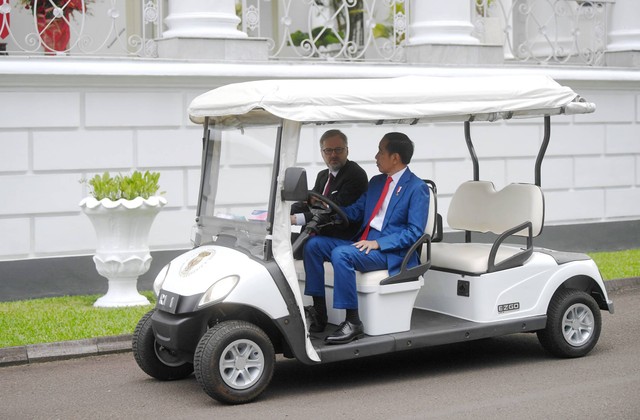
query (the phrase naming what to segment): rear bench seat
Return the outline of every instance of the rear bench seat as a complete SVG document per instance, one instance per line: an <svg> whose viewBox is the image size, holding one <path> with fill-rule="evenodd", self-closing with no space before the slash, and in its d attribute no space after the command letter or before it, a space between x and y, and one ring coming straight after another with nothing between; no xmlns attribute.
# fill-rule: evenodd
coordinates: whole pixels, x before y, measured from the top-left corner
<svg viewBox="0 0 640 420"><path fill-rule="evenodd" d="M450 228L472 232L486 233L491 232L499 235L493 244L477 243L433 243L431 251L432 268L442 270L474 275L498 271L521 265L529 259L533 251L532 238L541 234L544 220L544 200L542 190L538 186L530 184L511 184L499 191L495 190L493 183L486 181L469 181L461 184L452 198L447 215L447 221ZM515 245L503 245L504 240L514 235L526 237L527 247Z"/></svg>
<svg viewBox="0 0 640 420"><path fill-rule="evenodd" d="M432 181L425 181L430 188L430 197L429 212L424 236L413 246L421 248L421 265L400 273L390 278L387 270L380 270L363 273L356 271L356 278L359 306L359 314L364 324L365 334L370 335L379 335L410 330L411 314L417 293L424 282L422 275L429 267L431 238L436 232L437 198L437 191L435 185ZM333 324L340 324L344 319L344 310L333 309L333 295L334 275L332 263L325 262L325 290L329 322ZM295 260L295 267L301 291L304 292L305 271L303 261ZM308 305L311 298L305 296Z"/></svg>

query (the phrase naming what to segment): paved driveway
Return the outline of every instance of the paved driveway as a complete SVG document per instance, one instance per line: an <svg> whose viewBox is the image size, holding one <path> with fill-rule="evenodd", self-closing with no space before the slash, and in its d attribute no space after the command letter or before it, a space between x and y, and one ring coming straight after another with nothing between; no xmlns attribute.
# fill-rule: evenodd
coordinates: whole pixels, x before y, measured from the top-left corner
<svg viewBox="0 0 640 420"><path fill-rule="evenodd" d="M0 417L10 419L107 419L124 418L147 419L169 418L180 419L420 419L431 418L454 419L489 419L506 418L529 419L640 419L640 288L613 295L617 314L603 313L603 332L596 348L586 357L579 359L556 359L547 355L538 344L535 335L524 334L328 365L309 367L292 360L279 360L271 386L257 402L242 406L224 406L209 398L200 388L193 376L185 380L163 383L147 377L134 362L131 353L127 353L0 368Z"/></svg>

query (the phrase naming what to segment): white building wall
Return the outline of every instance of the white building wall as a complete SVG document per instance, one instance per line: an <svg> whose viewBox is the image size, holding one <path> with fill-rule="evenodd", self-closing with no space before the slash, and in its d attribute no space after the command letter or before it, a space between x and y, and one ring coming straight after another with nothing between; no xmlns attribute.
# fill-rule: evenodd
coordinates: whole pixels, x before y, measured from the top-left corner
<svg viewBox="0 0 640 420"><path fill-rule="evenodd" d="M106 170L116 173L137 170L161 171L160 183L168 202L152 227L150 241L153 250L188 248L197 202L202 130L188 121L186 108L193 97L217 85L252 78L271 78L283 72L271 65L272 70L257 71L254 66L251 74L236 78L233 74L210 75L205 72L189 76L138 77L98 75L66 76L52 84L50 75L44 74L13 83L20 75L0 75L0 102L4 105L0 116L0 260L93 254L96 246L95 234L89 220L80 211L78 203L87 193L87 185L78 182ZM552 137L543 167L542 181L546 202L547 224L561 224L640 219L640 76L617 80L607 75L600 79L585 75L594 70L579 70L575 81L558 79L598 106L595 114L581 116L552 118ZM533 167L543 132L541 121L520 121L472 124L472 135L480 161L480 178L494 181L498 188L512 182L534 182ZM445 214L450 198L458 184L472 177L472 166L465 143L461 124L435 124L419 127L399 127L416 142L416 152L410 168L422 177L434 179L438 183L440 213ZM356 131L349 127L342 127L350 138L350 158L360 163L371 177L377 173L374 158L379 138L393 127L365 127ZM364 67L327 66L326 77L389 76L404 73L431 74L450 71L406 66ZM327 127L307 127L302 134L313 147L301 147L299 157L301 164L307 167L310 184L323 165L316 141ZM322 66L297 64L293 70L285 64L280 66L300 77L322 75ZM479 69L456 69L459 74L477 74Z"/></svg>
<svg viewBox="0 0 640 420"><path fill-rule="evenodd" d="M106 170L125 173L134 169L160 171L162 188L169 203L158 217L151 233L151 241L155 250L187 247L196 203L202 133L199 127L188 124L185 113L186 105L198 91L188 93L183 89L167 89L161 86L142 89L121 88L116 84L99 88L84 86L54 88L47 86L44 77L41 86L6 90L0 94L2 104L12 104L0 118L0 234L0 256L1 260L66 255L92 254L96 245L95 235L88 218L79 212L78 202L87 194L87 185L80 182Z"/></svg>

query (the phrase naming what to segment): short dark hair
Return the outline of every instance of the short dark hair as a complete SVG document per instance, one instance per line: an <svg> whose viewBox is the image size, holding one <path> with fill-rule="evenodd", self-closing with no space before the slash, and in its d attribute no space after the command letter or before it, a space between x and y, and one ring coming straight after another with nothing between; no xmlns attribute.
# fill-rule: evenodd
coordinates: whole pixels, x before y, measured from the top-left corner
<svg viewBox="0 0 640 420"><path fill-rule="evenodd" d="M406 134L398 132L391 132L384 135L383 140L387 139L386 146L386 150L389 154L398 153L403 164L408 165L410 162L414 152L414 143L409 138Z"/></svg>
<svg viewBox="0 0 640 420"><path fill-rule="evenodd" d="M320 147L322 147L324 142L327 138L334 137L336 136L341 138L346 146L348 146L348 141L347 137L344 133L337 129L330 129L332 130L328 130L324 133L323 134L320 139Z"/></svg>

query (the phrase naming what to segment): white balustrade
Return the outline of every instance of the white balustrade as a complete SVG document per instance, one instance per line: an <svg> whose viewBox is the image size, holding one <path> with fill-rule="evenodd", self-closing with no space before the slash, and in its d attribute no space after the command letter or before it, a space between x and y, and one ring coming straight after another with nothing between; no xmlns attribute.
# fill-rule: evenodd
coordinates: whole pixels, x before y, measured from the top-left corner
<svg viewBox="0 0 640 420"><path fill-rule="evenodd" d="M364 61L405 61L407 46L433 45L468 46L503 45L502 60L509 61L603 65L604 51L635 50L640 36L640 20L631 15L638 10L637 2L605 0L474 0L447 2L428 0L276 0L169 0L167 11L162 7L168 0L142 0L134 1L112 0L34 0L34 6L48 6L49 21L38 24L38 18L18 0L0 0L0 55L2 43L10 55L56 54L77 55L123 55L149 57L158 57L158 40L177 38L231 39L256 38L267 39L270 47L269 58L282 59ZM49 27L68 25L69 41L64 47L50 45ZM611 31L607 32L607 22L612 10L617 11Z"/></svg>

